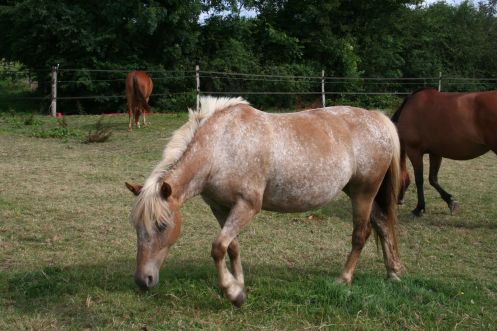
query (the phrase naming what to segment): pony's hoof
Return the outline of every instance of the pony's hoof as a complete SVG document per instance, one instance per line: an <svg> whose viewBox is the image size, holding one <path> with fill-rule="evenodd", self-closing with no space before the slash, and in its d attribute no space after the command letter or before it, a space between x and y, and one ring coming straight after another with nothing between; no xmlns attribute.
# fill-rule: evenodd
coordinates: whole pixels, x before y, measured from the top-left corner
<svg viewBox="0 0 497 331"><path fill-rule="evenodd" d="M232 304L238 308L239 308L242 306L246 299L247 295L245 291L246 290L242 290L232 302Z"/></svg>
<svg viewBox="0 0 497 331"><path fill-rule="evenodd" d="M388 278L389 281L394 282L400 282L401 280L401 279L396 273L392 272L393 273L389 273Z"/></svg>
<svg viewBox="0 0 497 331"><path fill-rule="evenodd" d="M457 212L459 208L459 204L456 201L452 200L448 203L449 211L450 209L450 214L452 215L456 212Z"/></svg>
<svg viewBox="0 0 497 331"><path fill-rule="evenodd" d="M342 276L337 276L335 280L336 283L341 284L350 285L351 283L351 279L345 278L345 277L341 275Z"/></svg>

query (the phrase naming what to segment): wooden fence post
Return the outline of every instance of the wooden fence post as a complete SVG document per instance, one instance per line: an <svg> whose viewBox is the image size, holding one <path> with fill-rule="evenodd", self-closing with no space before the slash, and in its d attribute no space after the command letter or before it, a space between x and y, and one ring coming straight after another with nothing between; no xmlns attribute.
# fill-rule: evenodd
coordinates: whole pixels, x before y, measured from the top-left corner
<svg viewBox="0 0 497 331"><path fill-rule="evenodd" d="M323 108L326 107L325 90L325 72L326 71L322 70L321 85L322 102L322 106Z"/></svg>
<svg viewBox="0 0 497 331"><path fill-rule="evenodd" d="M442 88L442 73L440 70L439 74L438 87L438 91L441 92Z"/></svg>
<svg viewBox="0 0 497 331"><path fill-rule="evenodd" d="M196 65L195 69L196 75L196 110L199 111L200 105L200 80L199 69L199 65Z"/></svg>
<svg viewBox="0 0 497 331"><path fill-rule="evenodd" d="M52 66L51 77L51 103L50 108L52 117L56 117L57 115L57 74L59 65L55 66Z"/></svg>

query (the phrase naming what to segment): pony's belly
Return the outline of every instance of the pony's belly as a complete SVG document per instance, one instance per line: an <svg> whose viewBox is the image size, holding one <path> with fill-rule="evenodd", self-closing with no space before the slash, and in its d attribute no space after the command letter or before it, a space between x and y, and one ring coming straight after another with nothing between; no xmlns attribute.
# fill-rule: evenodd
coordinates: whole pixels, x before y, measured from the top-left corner
<svg viewBox="0 0 497 331"><path fill-rule="evenodd" d="M287 183L284 185L273 183L267 186L263 196L263 200L262 209L267 210L283 212L301 212L321 207L331 201L346 185L347 181L333 180L335 181L325 181L305 184L293 182Z"/></svg>

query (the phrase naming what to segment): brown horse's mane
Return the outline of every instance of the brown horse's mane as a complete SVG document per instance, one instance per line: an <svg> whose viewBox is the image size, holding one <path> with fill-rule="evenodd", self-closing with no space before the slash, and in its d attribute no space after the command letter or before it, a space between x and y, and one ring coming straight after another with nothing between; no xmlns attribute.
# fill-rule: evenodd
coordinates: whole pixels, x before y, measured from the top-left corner
<svg viewBox="0 0 497 331"><path fill-rule="evenodd" d="M424 87L417 90L416 90L406 97L404 99L402 103L396 111L391 118L392 122L397 123L398 121L402 110L411 97L419 92L427 90L435 90L434 88L430 87Z"/></svg>
<svg viewBox="0 0 497 331"><path fill-rule="evenodd" d="M163 158L160 162L154 169L146 181L139 195L136 200L131 214L132 222L135 224L141 220L146 227L147 231L151 231L153 225L167 225L171 222L170 211L166 201L160 197L160 188L164 177L181 158L184 153L193 139L195 134L205 121L209 118L216 112L234 106L249 103L241 97L233 98L204 96L200 98L201 108L197 111L193 111L189 108L189 118L187 122L174 132L169 142L163 152Z"/></svg>

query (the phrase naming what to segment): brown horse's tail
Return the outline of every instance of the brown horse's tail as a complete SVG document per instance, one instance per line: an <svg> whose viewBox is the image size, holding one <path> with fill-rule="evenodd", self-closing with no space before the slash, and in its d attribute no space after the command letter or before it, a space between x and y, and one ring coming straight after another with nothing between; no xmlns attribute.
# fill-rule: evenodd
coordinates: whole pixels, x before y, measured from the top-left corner
<svg viewBox="0 0 497 331"><path fill-rule="evenodd" d="M133 86L134 98L135 102L139 103L147 112L150 112L150 107L147 102L145 97L140 89L138 79L136 75L134 75L133 78Z"/></svg>
<svg viewBox="0 0 497 331"><path fill-rule="evenodd" d="M381 184L378 192L374 200L374 205L371 217L373 225L377 235L381 235L382 230L377 227L387 227L383 230L390 232L392 235L393 242L391 243L395 252L397 252L397 239L396 235L397 213L397 202L400 185L400 149L401 151L400 143L396 127L389 118L384 115L381 115L388 130L392 147L392 158L388 169Z"/></svg>

